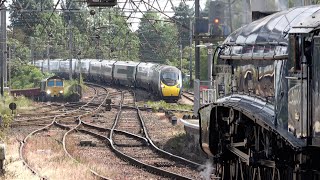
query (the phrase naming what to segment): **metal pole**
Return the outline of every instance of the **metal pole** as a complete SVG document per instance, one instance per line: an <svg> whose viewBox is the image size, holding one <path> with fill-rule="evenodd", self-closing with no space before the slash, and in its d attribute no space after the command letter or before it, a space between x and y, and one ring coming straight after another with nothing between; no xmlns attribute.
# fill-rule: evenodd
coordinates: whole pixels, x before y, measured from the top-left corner
<svg viewBox="0 0 320 180"><path fill-rule="evenodd" d="M248 8L246 0L242 0L243 9L242 22L242 26L246 25L247 23L248 18L247 13L247 6Z"/></svg>
<svg viewBox="0 0 320 180"><path fill-rule="evenodd" d="M231 2L232 1L228 0L228 4L229 8L228 6L229 14L229 20L230 32L233 32L232 21L232 17L231 6Z"/></svg>
<svg viewBox="0 0 320 180"><path fill-rule="evenodd" d="M69 68L70 66L69 73L69 79L72 80L72 37L71 22L71 17L69 14L69 19L68 23L69 29L68 27L69 31L69 47L70 53Z"/></svg>
<svg viewBox="0 0 320 180"><path fill-rule="evenodd" d="M207 46L208 54L208 77L209 85L209 89L212 89L212 65L213 55L212 50L213 52L212 45L213 44L211 44Z"/></svg>
<svg viewBox="0 0 320 180"><path fill-rule="evenodd" d="M193 87L192 76L192 21L190 18L190 36L189 34L190 45L189 60L189 76L190 74L189 81L190 81L189 84L191 89Z"/></svg>
<svg viewBox="0 0 320 180"><path fill-rule="evenodd" d="M195 77L196 79L200 79L200 47L196 47L200 44L200 40L199 42L198 37L199 33L195 31L194 33L195 41ZM200 13L199 9L200 5L199 4L199 0L195 0L195 27L199 26L198 25L198 21L200 17L199 18Z"/></svg>
<svg viewBox="0 0 320 180"><path fill-rule="evenodd" d="M0 29L1 33L0 36L1 46L0 44L1 51L0 58L0 71L1 69L0 76L0 84L1 88L0 92L2 97L4 94L4 77L6 73L5 69L6 65L6 59L5 55L6 47L6 10L4 5L2 5L1 9L2 9L0 14L1 16L0 21L1 19L1 25Z"/></svg>
<svg viewBox="0 0 320 180"><path fill-rule="evenodd" d="M109 9L109 23L108 21L109 29L108 39L109 47L109 58L111 58L111 47L112 49L111 44L111 40L110 36L111 28L111 12Z"/></svg>
<svg viewBox="0 0 320 180"><path fill-rule="evenodd" d="M47 55L47 60L48 68L48 72L50 72L50 65L49 58L50 60L49 53L49 42L48 40L47 49L47 53L46 51Z"/></svg>
<svg viewBox="0 0 320 180"><path fill-rule="evenodd" d="M15 57L15 51L16 47L14 43L13 46L12 53L10 57L9 70L9 79L10 85L9 85L11 89L12 84L11 75L11 64L13 61Z"/></svg>
<svg viewBox="0 0 320 180"><path fill-rule="evenodd" d="M3 36L3 40L2 44L3 48L3 67L4 83L4 87L7 87L7 52L8 54L7 49L7 38L6 21L6 7L4 6L0 9L2 9L1 15L1 19L2 29L1 29Z"/></svg>
<svg viewBox="0 0 320 180"><path fill-rule="evenodd" d="M35 63L33 55L34 54L33 51L33 37L30 37L30 55L32 64L35 65Z"/></svg>
<svg viewBox="0 0 320 180"><path fill-rule="evenodd" d="M180 49L179 47L180 51L180 69L182 72L182 57L183 55L182 52L183 54L182 50L181 37L180 39Z"/></svg>

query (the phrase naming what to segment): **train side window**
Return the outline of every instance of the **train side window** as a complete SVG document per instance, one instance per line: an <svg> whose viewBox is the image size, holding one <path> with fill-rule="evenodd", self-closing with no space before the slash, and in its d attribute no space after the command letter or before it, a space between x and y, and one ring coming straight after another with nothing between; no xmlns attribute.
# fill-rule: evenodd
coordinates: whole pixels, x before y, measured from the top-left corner
<svg viewBox="0 0 320 180"><path fill-rule="evenodd" d="M301 41L300 36L294 35L290 35L290 40L289 38L290 44L290 59L291 69L288 71L292 72L296 72L301 70Z"/></svg>

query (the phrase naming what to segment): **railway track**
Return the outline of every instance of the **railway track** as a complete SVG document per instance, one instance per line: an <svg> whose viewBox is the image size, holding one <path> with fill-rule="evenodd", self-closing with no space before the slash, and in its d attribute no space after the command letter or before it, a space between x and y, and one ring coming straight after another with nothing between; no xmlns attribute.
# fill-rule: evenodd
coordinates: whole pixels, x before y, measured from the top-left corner
<svg viewBox="0 0 320 180"><path fill-rule="evenodd" d="M38 129L29 134L21 143L20 153L24 163L33 173L43 179L47 179L40 170L27 163L29 162L23 155L26 150L23 148L30 142L30 138L36 135L45 136L48 131L60 129L64 136L58 140L62 145L64 153L71 159L78 162L81 158L81 163L85 168L93 177L101 179L120 179L127 176L119 174L119 176L110 175L111 172L105 170L104 166L111 163L107 159L113 159L115 164L111 165L120 168L112 170L115 172L124 169L128 172L132 172L132 174L139 174L139 176L134 176L131 178L150 178L157 179L165 177L179 179L196 179L201 178L199 169L201 165L171 154L162 150L155 146L149 137L140 114L140 109L136 106L135 99L131 92L125 91L124 92L114 91L109 95L106 90L96 88L95 93L88 102L70 103L66 104L62 114L51 117L51 122L44 127ZM105 99L112 97L113 108L108 114L104 111ZM89 145L79 146L82 142L89 142ZM122 160L126 160L126 165L123 165ZM93 163L94 158L98 164ZM104 154L103 159L100 155Z"/></svg>
<svg viewBox="0 0 320 180"><path fill-rule="evenodd" d="M182 96L192 102L194 102L194 94L190 92L186 91L183 91Z"/></svg>
<svg viewBox="0 0 320 180"><path fill-rule="evenodd" d="M35 175L39 176L39 178L43 179L47 179L47 177L42 174L38 170L36 165L33 166L29 164L29 162L25 156L28 152L26 149L31 140L30 139L35 136L48 131L51 129L55 129L56 128L61 129L65 131L62 135L63 138L59 138L59 141L62 143L66 135L70 130L70 129L74 129L77 125L75 123L74 127L69 125L78 121L74 121L75 118L79 119L81 117L88 116L95 113L95 112L101 108L104 101L102 101L100 106L96 107L90 111L83 111L84 108L87 108L88 104L94 100L99 94L95 93L96 95L97 96L91 98L85 105L83 105L77 109L73 109L65 112L59 115L54 116L51 121L51 123L50 123L45 126L35 130L28 134L21 143L20 150L20 157L27 168L28 167ZM65 147L65 144L63 144L63 148L66 154L68 154ZM99 175L92 172L93 175L99 177ZM80 122L79 120L78 123Z"/></svg>
<svg viewBox="0 0 320 180"><path fill-rule="evenodd" d="M201 178L201 173L196 169L200 168L200 165L192 162L180 157L171 154L160 149L155 146L147 134L147 130L141 118L140 112L138 108L128 110L124 109L120 106L119 111L115 119L115 122L111 130L110 135L111 145L114 149L116 154L122 158L135 165L142 168L154 173L159 174L165 177L173 178L178 179L197 179ZM127 105L131 105L135 104L135 98L132 94L130 99L127 93L123 93L122 98L121 105ZM122 130L125 134L116 133L115 129Z"/></svg>

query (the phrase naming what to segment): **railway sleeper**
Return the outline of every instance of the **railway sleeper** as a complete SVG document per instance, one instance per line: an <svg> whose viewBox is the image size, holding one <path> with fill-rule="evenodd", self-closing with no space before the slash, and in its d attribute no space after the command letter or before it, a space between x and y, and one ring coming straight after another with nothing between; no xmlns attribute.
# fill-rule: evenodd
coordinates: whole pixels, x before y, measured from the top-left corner
<svg viewBox="0 0 320 180"><path fill-rule="evenodd" d="M120 147L144 147L148 145L144 144L139 143L135 144L121 143L114 143L115 146Z"/></svg>
<svg viewBox="0 0 320 180"><path fill-rule="evenodd" d="M92 141L93 140L81 140L79 144L81 146L87 146L96 147L97 145L97 143Z"/></svg>

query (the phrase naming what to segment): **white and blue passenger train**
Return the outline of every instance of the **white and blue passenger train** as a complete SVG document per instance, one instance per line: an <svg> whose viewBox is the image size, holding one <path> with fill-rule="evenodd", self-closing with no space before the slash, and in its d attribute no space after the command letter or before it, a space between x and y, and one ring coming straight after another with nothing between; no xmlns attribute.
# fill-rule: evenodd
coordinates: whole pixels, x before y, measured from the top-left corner
<svg viewBox="0 0 320 180"><path fill-rule="evenodd" d="M85 80L106 83L110 83L129 86L140 87L152 92L156 95L165 100L175 101L180 98L182 89L182 76L181 72L178 68L171 66L152 63L125 61L108 60L86 59L76 60L78 59L72 59L72 72L73 76L77 76L81 72ZM34 65L38 67L44 72L51 72L63 77L68 77L70 69L70 60L53 59L48 62L47 60L37 60Z"/></svg>

